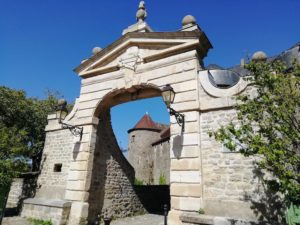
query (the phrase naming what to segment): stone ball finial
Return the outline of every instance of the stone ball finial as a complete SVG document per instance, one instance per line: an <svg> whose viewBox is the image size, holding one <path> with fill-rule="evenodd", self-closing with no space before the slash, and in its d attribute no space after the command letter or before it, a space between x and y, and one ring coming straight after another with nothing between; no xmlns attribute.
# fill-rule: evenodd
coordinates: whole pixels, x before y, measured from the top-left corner
<svg viewBox="0 0 300 225"><path fill-rule="evenodd" d="M139 9L145 9L145 2L144 1L140 1L139 5Z"/></svg>
<svg viewBox="0 0 300 225"><path fill-rule="evenodd" d="M145 21L146 17L147 17L147 13L145 7L145 3L146 2L142 1L139 3L139 8L136 14L136 18L138 22L142 22Z"/></svg>
<svg viewBox="0 0 300 225"><path fill-rule="evenodd" d="M101 51L103 49L101 48L96 46L96 48L95 46L92 50L93 55L94 55Z"/></svg>
<svg viewBox="0 0 300 225"><path fill-rule="evenodd" d="M254 53L252 57L252 60L255 61L265 61L267 58L267 56L265 52L261 51L258 51Z"/></svg>
<svg viewBox="0 0 300 225"><path fill-rule="evenodd" d="M66 106L67 105L67 101L64 99L59 99L57 104L59 105L57 106Z"/></svg>
<svg viewBox="0 0 300 225"><path fill-rule="evenodd" d="M191 24L192 25L196 25L196 20L194 16L190 15L186 15L182 20L182 26L185 26Z"/></svg>

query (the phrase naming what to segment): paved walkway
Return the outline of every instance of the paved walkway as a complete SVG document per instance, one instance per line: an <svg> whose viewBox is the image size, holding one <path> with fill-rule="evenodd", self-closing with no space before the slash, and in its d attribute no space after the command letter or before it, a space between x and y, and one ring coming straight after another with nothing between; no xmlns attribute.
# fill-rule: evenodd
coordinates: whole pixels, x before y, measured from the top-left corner
<svg viewBox="0 0 300 225"><path fill-rule="evenodd" d="M150 214L145 214L145 215L130 217L122 219L119 219L111 222L111 225L163 225L164 223L164 217L160 215ZM3 220L2 225L30 225L27 221L26 219L19 217L4 217Z"/></svg>

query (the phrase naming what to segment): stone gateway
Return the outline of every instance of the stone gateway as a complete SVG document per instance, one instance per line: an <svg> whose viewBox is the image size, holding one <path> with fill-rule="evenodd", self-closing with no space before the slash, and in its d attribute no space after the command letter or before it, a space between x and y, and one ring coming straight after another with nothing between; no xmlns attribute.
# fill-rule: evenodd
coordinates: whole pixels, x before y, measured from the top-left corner
<svg viewBox="0 0 300 225"><path fill-rule="evenodd" d="M173 32L154 32L145 21L147 15L144 3L141 3L137 15L137 22L124 30L120 38L105 48L96 48L92 57L83 61L75 70L81 78L80 94L73 109L63 122L83 128L82 138L76 137L68 129L63 127L54 114L48 116L47 132L41 171L38 180L38 189L35 197L25 200L21 215L44 219L51 218L55 225L75 225L92 223L98 214L109 214L115 217L124 217L145 211L133 187L134 170L123 155L118 145L111 126L110 108L119 104L140 99L161 96L161 89L169 83L176 93L175 100L171 107L185 116L185 129L183 133L174 116L170 117L170 187L171 207L168 217L168 225L189 224L200 224L195 217L199 211L204 211L210 222L205 224L228 224L226 218L240 219L246 221L256 221L257 217L251 208L251 202L246 200L253 197L259 185L259 179L253 176L253 159L243 157L239 154L229 152L219 143L209 136L209 132L230 121L236 117L233 96L250 89L242 78L232 72L215 69L204 69L203 60L212 46L206 35L197 24L193 16L184 17L181 30Z"/></svg>

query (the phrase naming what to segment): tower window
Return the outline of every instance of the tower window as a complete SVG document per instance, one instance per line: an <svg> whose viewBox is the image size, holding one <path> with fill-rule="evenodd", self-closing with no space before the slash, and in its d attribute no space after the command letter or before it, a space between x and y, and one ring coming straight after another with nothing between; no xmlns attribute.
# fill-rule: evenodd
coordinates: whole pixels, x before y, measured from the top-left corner
<svg viewBox="0 0 300 225"><path fill-rule="evenodd" d="M131 139L131 143L133 143L135 140L135 135L132 135Z"/></svg>

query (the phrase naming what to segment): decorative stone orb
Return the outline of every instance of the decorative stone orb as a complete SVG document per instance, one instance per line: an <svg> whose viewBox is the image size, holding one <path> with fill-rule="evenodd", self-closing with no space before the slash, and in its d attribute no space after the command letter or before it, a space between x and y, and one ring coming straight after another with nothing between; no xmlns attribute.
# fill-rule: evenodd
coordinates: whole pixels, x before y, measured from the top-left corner
<svg viewBox="0 0 300 225"><path fill-rule="evenodd" d="M182 26L185 26L190 24L195 25L196 24L196 20L194 16L190 15L186 15L182 20Z"/></svg>
<svg viewBox="0 0 300 225"><path fill-rule="evenodd" d="M59 105L57 106L62 106L67 105L67 101L64 99L59 99L57 104Z"/></svg>
<svg viewBox="0 0 300 225"><path fill-rule="evenodd" d="M147 15L145 10L141 8L137 11L136 15L137 21L144 21L145 20Z"/></svg>
<svg viewBox="0 0 300 225"><path fill-rule="evenodd" d="M261 51L258 51L254 53L252 57L252 60L255 61L265 61L267 58L267 56L265 52Z"/></svg>
<svg viewBox="0 0 300 225"><path fill-rule="evenodd" d="M102 49L99 47L94 47L92 50L93 55L94 55L101 51Z"/></svg>

